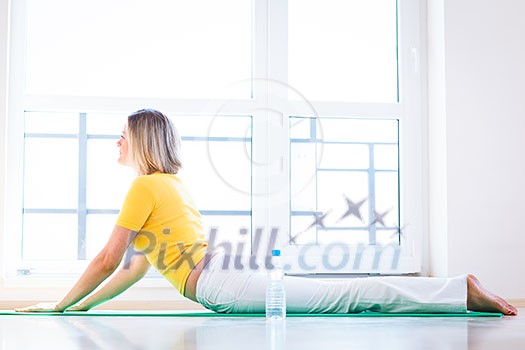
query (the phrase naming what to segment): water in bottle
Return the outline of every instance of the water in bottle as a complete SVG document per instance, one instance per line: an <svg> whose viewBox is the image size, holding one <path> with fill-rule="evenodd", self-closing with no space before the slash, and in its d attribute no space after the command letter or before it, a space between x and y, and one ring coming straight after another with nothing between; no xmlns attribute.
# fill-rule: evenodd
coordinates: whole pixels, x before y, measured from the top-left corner
<svg viewBox="0 0 525 350"><path fill-rule="evenodd" d="M281 254L280 250L272 250L272 261L274 268L269 271L269 279L266 291L266 318L269 320L283 320L286 316L286 302L285 291L283 281L284 274L281 262Z"/></svg>

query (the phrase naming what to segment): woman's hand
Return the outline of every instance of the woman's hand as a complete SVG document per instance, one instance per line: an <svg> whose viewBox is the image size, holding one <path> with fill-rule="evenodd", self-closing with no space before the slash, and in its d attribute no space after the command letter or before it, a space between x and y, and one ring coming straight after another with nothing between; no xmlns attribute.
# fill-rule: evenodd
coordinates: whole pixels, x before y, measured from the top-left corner
<svg viewBox="0 0 525 350"><path fill-rule="evenodd" d="M58 306L58 302L43 302L45 303L40 303L33 305L21 308L16 308L15 311L18 312L64 312Z"/></svg>
<svg viewBox="0 0 525 350"><path fill-rule="evenodd" d="M71 311L75 312L84 311L89 311L90 309L91 308L87 306L82 304L80 304L72 306L66 310L66 312L70 312Z"/></svg>

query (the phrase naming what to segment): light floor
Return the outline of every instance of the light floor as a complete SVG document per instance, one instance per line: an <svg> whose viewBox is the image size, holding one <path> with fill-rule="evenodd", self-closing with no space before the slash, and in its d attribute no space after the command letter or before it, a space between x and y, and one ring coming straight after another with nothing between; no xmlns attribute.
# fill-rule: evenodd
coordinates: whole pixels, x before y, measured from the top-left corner
<svg viewBox="0 0 525 350"><path fill-rule="evenodd" d="M0 350L35 349L71 350L76 349L227 349L313 349L317 350L332 349L440 349L525 349L525 309L521 309L521 316L497 318L468 318L446 317L421 318L401 317L366 318L362 317L288 318L283 329L266 323L265 318L191 317L121 317L34 316L0 316Z"/></svg>

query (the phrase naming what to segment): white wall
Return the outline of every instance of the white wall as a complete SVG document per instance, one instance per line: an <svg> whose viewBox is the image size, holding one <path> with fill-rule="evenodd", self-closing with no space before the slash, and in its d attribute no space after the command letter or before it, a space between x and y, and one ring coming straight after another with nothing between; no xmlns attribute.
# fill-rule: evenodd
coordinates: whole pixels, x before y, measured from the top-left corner
<svg viewBox="0 0 525 350"><path fill-rule="evenodd" d="M429 72L429 102L431 165L431 195L430 199L432 270L436 275L455 275L470 272L477 274L489 288L509 298L525 298L525 232L522 219L525 212L525 83L525 1L509 0L429 0Z"/></svg>
<svg viewBox="0 0 525 350"><path fill-rule="evenodd" d="M0 296L4 282L1 276L3 276L3 264L2 259L4 246L3 242L4 220L4 190L5 186L4 184L5 178L4 174L5 164L5 139L7 104L7 72L8 58L6 53L8 52L8 0L0 0L0 274Z"/></svg>

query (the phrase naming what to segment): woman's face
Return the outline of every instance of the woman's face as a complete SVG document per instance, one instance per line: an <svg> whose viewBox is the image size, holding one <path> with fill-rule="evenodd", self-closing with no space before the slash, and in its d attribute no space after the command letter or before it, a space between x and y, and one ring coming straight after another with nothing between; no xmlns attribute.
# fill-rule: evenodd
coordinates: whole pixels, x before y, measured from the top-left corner
<svg viewBox="0 0 525 350"><path fill-rule="evenodd" d="M116 145L119 147L119 155L118 162L119 164L128 166L131 165L130 158L129 160L129 155L127 135L127 128L125 127L119 140Z"/></svg>

